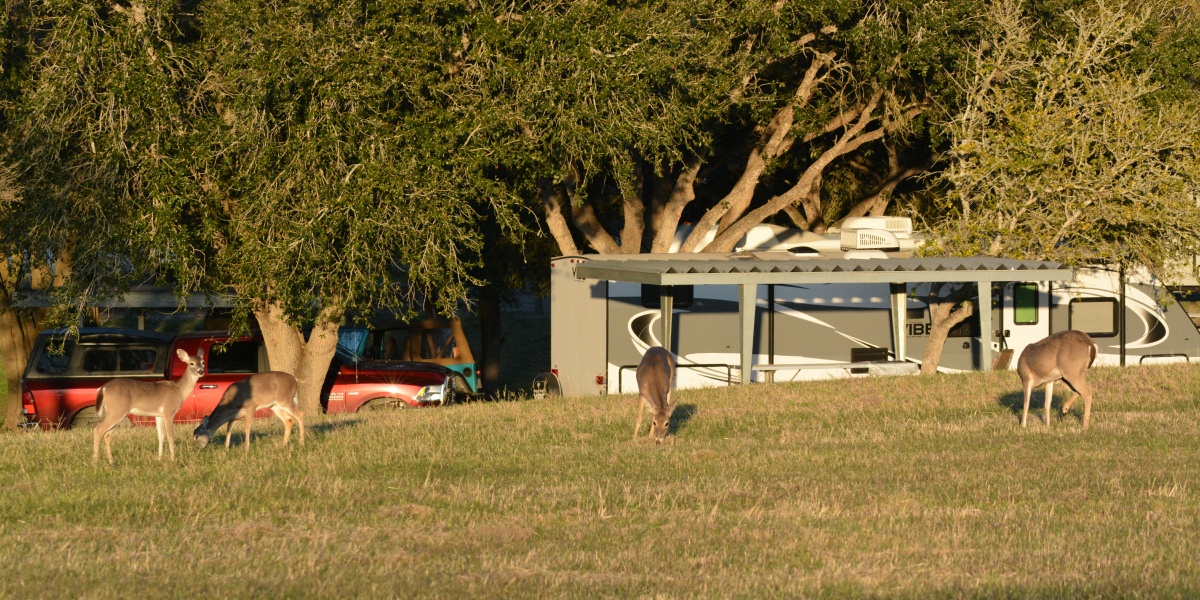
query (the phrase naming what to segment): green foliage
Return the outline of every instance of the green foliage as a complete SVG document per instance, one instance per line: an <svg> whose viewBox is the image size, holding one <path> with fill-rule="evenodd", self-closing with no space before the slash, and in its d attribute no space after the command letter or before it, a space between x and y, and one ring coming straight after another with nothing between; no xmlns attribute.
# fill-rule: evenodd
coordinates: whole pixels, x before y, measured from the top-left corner
<svg viewBox="0 0 1200 600"><path fill-rule="evenodd" d="M88 4L33 2L11 8L5 43L5 101L0 105L8 154L3 158L14 165L24 192L20 200L6 202L0 212L4 255L13 258L23 274L58 263L60 305L85 304L88 297L127 287L131 277L162 273L162 263L180 248L159 227L174 228L161 209L173 203L163 196L160 182L170 178L171 165L163 157L177 150L185 125L175 99L176 86L187 66L171 42L177 35L173 23L174 3L154 2L132 8ZM147 244L147 231L166 243Z"/></svg>
<svg viewBox="0 0 1200 600"><path fill-rule="evenodd" d="M385 306L398 309L433 301L447 313L465 296L482 251L479 219L494 219L508 236L525 228L511 209L518 198L495 178L492 148L481 146L490 125L453 94L456 49L467 23L467 5L399 1L365 6L330 2L272 3L213 0L185 13L179 3L138 1L99 8L87 3L32 4L15 22L9 74L22 93L4 108L12 159L20 165L26 201L6 205L3 215L7 255L66 259L72 277L60 287L61 297L77 303L127 286L131 277L153 274L174 283L179 291L234 289L242 303L279 301L297 323L311 322L321 307L349 310Z"/></svg>
<svg viewBox="0 0 1200 600"><path fill-rule="evenodd" d="M205 234L196 246L212 249L216 271L250 297L280 299L292 314L304 315L306 308L339 300L346 309L412 305L436 297L443 311L450 311L474 281L468 270L478 263L482 241L476 228L484 206L488 217L507 225L509 232L521 228L509 207L516 199L487 176L486 150L473 144L472 136L482 127L446 88L454 83L446 77L464 20L461 6L403 1L364 7L342 3L293 4L227 1L204 3L198 15L205 79L197 94L197 120L204 122L203 194L196 209Z"/></svg>
<svg viewBox="0 0 1200 600"><path fill-rule="evenodd" d="M1152 95L1157 89L1149 72L1135 70L1132 52L1152 13L1127 13L1105 7L1066 12L1072 31L1039 43L1027 17L1014 3L1001 3L993 16L994 37L979 48L972 65L961 73L968 99L950 125L955 144L943 177L952 190L940 207L946 217L936 223L939 237L930 251L1050 259L1076 264L1097 260L1112 263L1132 261L1160 272L1166 262L1188 256L1200 245L1200 212L1193 195L1200 186L1200 123L1194 118L1198 107L1194 97L1185 102Z"/></svg>

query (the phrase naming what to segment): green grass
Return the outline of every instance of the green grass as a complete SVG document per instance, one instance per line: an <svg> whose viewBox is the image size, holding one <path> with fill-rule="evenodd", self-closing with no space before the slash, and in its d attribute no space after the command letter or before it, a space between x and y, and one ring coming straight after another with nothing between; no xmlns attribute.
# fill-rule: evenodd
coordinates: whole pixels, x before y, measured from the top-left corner
<svg viewBox="0 0 1200 600"><path fill-rule="evenodd" d="M1191 597L1200 594L1200 452L1196 375L1186 366L1091 370L1098 397L1090 430L1082 433L1079 412L1045 426L1036 410L1027 429L1019 429L1018 379L1011 373L853 380L680 392L670 445L630 441L636 408L632 395L474 404L357 418L313 419L304 448L281 449L279 425L258 427L249 456L219 446L198 450L181 427L176 462L158 463L152 429L117 431L114 467L90 464L90 432L21 432L0 436L0 597L127 596L132 588L157 596L724 597Z"/></svg>

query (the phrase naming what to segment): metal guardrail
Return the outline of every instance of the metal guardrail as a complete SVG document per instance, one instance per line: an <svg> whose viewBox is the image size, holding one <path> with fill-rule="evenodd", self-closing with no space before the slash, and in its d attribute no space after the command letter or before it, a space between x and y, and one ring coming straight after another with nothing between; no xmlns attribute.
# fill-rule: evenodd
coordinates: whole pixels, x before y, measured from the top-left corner
<svg viewBox="0 0 1200 600"><path fill-rule="evenodd" d="M727 372L726 379L727 385L732 385L732 374L733 366L722 363L713 363L709 364L677 364L675 369L688 368L725 368ZM636 370L638 365L625 365L618 368L618 393L622 393L623 372L627 369Z"/></svg>
<svg viewBox="0 0 1200 600"><path fill-rule="evenodd" d="M1190 357L1184 353L1170 353L1166 354L1154 354L1142 355L1139 360L1139 365L1143 364L1147 358L1155 359L1156 358L1183 358L1185 362L1190 363Z"/></svg>

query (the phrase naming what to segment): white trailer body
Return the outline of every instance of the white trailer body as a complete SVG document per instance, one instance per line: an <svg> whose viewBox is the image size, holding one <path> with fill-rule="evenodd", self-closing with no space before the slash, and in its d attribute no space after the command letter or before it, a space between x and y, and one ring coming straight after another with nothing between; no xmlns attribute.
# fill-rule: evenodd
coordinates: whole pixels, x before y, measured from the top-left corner
<svg viewBox="0 0 1200 600"><path fill-rule="evenodd" d="M572 269L588 257L559 257L551 262L551 367L565 396L635 391L633 371L648 346L664 345L678 356L677 388L723 385L741 382L737 285L676 286L670 346L659 339L661 313L656 285L576 279ZM1122 362L1122 337L1126 365L1200 359L1200 335L1185 310L1176 302L1159 303L1166 290L1143 272L1128 273L1123 312L1119 272L1100 269L1081 269L1072 282L1001 282L992 285L991 352L982 353L978 316L957 327L945 344L939 370L950 371L981 369L983 357L1006 356L991 367L1013 369L1023 347L1059 330L1078 329L1089 333L1099 345L1098 365L1116 365ZM904 314L904 356L896 357L891 286L885 283L833 283L809 285L758 285L752 351L752 381L784 381L914 371L924 352L930 326L929 313L923 299L929 284L909 283ZM852 368L847 363L882 360L892 362Z"/></svg>

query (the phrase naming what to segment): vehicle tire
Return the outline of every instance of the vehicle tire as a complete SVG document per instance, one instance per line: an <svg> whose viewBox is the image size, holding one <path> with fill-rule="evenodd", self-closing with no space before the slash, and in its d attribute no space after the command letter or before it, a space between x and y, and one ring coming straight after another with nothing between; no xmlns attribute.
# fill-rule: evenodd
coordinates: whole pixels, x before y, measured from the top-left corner
<svg viewBox="0 0 1200 600"><path fill-rule="evenodd" d="M377 398L361 405L356 412L367 412L391 410L400 410L410 408L410 405L402 399L394 398Z"/></svg>
<svg viewBox="0 0 1200 600"><path fill-rule="evenodd" d="M96 427L102 420L97 413L95 406L89 406L78 411L73 417L70 424L70 429L81 428L91 429ZM116 426L120 428L133 426L128 418L124 418Z"/></svg>

